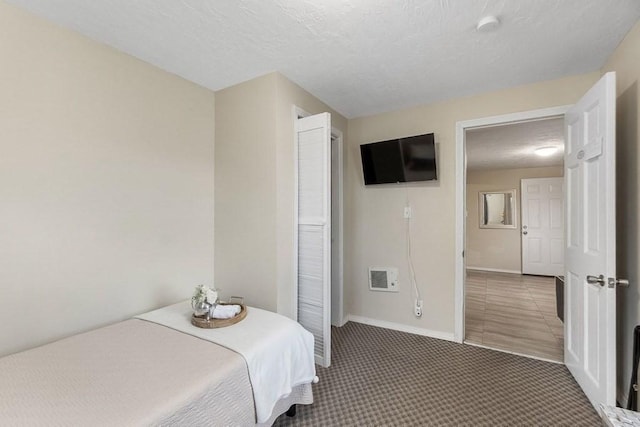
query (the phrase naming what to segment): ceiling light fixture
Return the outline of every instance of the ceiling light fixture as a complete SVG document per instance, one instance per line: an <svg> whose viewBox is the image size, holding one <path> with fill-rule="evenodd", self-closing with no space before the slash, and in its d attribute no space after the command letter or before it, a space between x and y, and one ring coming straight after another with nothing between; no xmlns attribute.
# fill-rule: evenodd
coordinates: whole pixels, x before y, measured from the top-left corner
<svg viewBox="0 0 640 427"><path fill-rule="evenodd" d="M537 148L535 150L535 154L540 155L538 156L546 157L550 156L554 154L558 151L558 147L552 146L545 146L547 147L543 147Z"/></svg>
<svg viewBox="0 0 640 427"><path fill-rule="evenodd" d="M494 30L498 28L500 24L500 20L496 16L492 15L488 15L480 19L477 24L476 28L478 32L489 32Z"/></svg>

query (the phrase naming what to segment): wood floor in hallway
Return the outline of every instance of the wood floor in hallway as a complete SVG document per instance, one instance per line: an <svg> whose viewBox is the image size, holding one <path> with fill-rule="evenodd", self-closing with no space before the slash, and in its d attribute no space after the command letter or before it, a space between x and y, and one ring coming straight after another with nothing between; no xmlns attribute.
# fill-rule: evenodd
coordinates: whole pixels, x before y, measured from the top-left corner
<svg viewBox="0 0 640 427"><path fill-rule="evenodd" d="M465 285L465 342L561 362L563 358L563 349L564 341L563 324L556 315L555 286L554 278L548 277L486 272L468 270Z"/></svg>

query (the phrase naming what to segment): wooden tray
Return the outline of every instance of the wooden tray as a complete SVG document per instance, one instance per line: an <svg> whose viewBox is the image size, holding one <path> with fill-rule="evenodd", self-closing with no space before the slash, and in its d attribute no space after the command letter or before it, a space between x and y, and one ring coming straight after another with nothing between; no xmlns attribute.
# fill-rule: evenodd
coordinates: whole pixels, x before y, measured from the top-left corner
<svg viewBox="0 0 640 427"><path fill-rule="evenodd" d="M247 307L243 304L236 304L240 305L241 309L240 313L233 318L225 319L212 319L208 320L204 317L199 317L194 314L192 315L191 322L195 327L210 329L214 328L218 328L230 326L239 322L245 318L247 314ZM219 305L231 305L231 303L219 303Z"/></svg>

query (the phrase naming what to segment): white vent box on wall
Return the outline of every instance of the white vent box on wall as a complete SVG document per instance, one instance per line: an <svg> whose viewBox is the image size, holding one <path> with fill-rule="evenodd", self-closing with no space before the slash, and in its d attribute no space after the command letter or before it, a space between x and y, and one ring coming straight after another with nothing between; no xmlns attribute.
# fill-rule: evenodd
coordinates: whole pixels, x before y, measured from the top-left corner
<svg viewBox="0 0 640 427"><path fill-rule="evenodd" d="M398 292L398 268L374 267L369 267L369 289L373 291Z"/></svg>

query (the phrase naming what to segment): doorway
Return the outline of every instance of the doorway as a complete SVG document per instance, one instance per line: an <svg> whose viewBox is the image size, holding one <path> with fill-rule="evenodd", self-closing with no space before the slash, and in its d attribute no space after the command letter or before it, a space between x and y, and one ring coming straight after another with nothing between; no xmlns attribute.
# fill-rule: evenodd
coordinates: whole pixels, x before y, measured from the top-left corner
<svg viewBox="0 0 640 427"><path fill-rule="evenodd" d="M536 256L549 253L546 247L535 253L531 249L542 248L538 232L542 221L548 226L550 214L555 223L563 224L562 195L550 213L547 201L538 199L534 196L535 180L553 178L562 186L564 133L563 114L566 106L459 123L466 149L461 153L465 167L462 171L461 211L466 213L457 244L465 251L457 279L457 298L462 297L464 302L455 306L463 309L456 322L456 338L461 342L557 362L563 361L563 325L557 313L555 272L533 275L523 275L523 253ZM535 154L535 148L546 148L552 146L557 150L546 158ZM521 200L523 193L523 182L530 200ZM547 184L542 180L539 187L546 194Z"/></svg>
<svg viewBox="0 0 640 427"><path fill-rule="evenodd" d="M564 116L566 137L564 174L565 194L564 199L566 236L565 241L564 331L565 337L564 363L594 406L616 404L616 287L628 285L627 280L616 277L616 204L615 194L616 174L615 135L616 77L614 72L607 72L573 105L458 122L456 126L456 179L455 338L459 343L464 341L465 319L464 315L465 279L466 174L465 143L467 129L560 116Z"/></svg>

